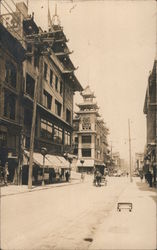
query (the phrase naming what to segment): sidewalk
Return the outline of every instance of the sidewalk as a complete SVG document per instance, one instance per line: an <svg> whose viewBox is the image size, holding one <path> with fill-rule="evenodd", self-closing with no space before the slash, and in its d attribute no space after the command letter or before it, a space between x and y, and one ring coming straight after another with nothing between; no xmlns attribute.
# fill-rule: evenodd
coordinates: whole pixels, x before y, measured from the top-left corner
<svg viewBox="0 0 157 250"><path fill-rule="evenodd" d="M157 208L157 196L156 189L147 187L149 186L145 183L140 183L139 179L134 179L133 183L130 183L125 191L122 193L117 202L131 202L133 205L133 209L130 213L128 209L122 209L120 213L117 210L117 204L109 216L104 221L100 226L98 230L94 236L93 234L93 241L89 248L92 250L97 249L110 250L108 249L123 250L121 249L128 250L128 249L135 250L139 249L142 250L155 250L157 246L157 238L156 234L157 228L157 220L156 216Z"/></svg>
<svg viewBox="0 0 157 250"><path fill-rule="evenodd" d="M80 174L78 173L72 172L71 174L71 178L69 182L65 182L59 183L50 184L43 186L32 186L32 189L28 189L28 186L26 185L11 185L13 184L6 186L0 187L0 196L2 197L7 196L20 194L30 192L39 191L52 188L61 187L71 185L80 184ZM87 180L85 181L88 181L88 177Z"/></svg>

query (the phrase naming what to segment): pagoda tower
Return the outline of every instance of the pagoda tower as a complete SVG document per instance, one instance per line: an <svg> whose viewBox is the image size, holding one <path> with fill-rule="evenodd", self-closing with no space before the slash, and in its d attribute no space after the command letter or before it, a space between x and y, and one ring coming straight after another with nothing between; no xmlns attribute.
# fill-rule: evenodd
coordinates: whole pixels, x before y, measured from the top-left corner
<svg viewBox="0 0 157 250"><path fill-rule="evenodd" d="M77 165L79 173L80 172L84 171L85 172L93 172L96 167L100 166L104 167L104 148L106 141L107 130L105 127L104 123L100 117L99 112L99 108L95 99L96 98L94 94L91 90L89 86L87 86L81 93L84 102L77 104L79 111L76 112L76 117L75 117L73 122L74 128L74 135L73 139L78 146L77 145L78 160Z"/></svg>

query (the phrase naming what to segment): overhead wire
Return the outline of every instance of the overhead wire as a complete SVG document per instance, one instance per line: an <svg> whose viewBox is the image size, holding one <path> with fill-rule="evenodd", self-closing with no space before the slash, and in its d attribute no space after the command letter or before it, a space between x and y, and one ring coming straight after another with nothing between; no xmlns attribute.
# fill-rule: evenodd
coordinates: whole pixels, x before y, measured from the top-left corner
<svg viewBox="0 0 157 250"><path fill-rule="evenodd" d="M5 0L3 0L1 2L1 3L6 10L7 10L9 14L13 15L18 22L20 21L20 18L17 17L16 14L15 15L11 7L7 4ZM9 7L7 8L5 5L4 7L3 1L5 2L5 4ZM12 11L11 13L8 9L8 8Z"/></svg>
<svg viewBox="0 0 157 250"><path fill-rule="evenodd" d="M17 9L22 15L25 19L26 17L17 6L15 2L12 0L11 1Z"/></svg>
<svg viewBox="0 0 157 250"><path fill-rule="evenodd" d="M21 36L11 25L7 24L7 27L8 25L11 30L14 30L15 33L19 36L20 40L19 41L27 42L21 37ZM1 17L6 23L6 19L2 16Z"/></svg>
<svg viewBox="0 0 157 250"><path fill-rule="evenodd" d="M3 6L8 12L8 14L11 14L13 19L19 22L20 19L14 14L14 12L11 13L8 9L4 4L2 1L1 2ZM18 36L20 38L20 42L21 41L27 42L26 41L14 28L15 27L13 27L7 23L7 25L8 25L10 29L14 30L14 31ZM7 21L3 16L2 14L1 17L6 23ZM6 5L12 10L10 6L8 6L8 4ZM6 1L4 0L3 1L6 3Z"/></svg>

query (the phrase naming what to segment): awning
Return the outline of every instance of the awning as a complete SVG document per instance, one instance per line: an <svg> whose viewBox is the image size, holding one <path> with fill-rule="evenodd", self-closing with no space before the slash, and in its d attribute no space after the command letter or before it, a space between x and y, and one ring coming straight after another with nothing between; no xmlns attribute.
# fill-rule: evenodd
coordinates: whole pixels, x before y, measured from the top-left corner
<svg viewBox="0 0 157 250"><path fill-rule="evenodd" d="M101 162L97 162L96 161L95 166L104 166L105 167L106 166L105 163Z"/></svg>
<svg viewBox="0 0 157 250"><path fill-rule="evenodd" d="M81 160L78 160L76 165L79 167L94 167L94 160L90 159L87 159L86 161L85 159L83 164L79 161Z"/></svg>
<svg viewBox="0 0 157 250"><path fill-rule="evenodd" d="M64 157L60 156L47 154L46 157L55 167L60 168L69 168L69 163Z"/></svg>
<svg viewBox="0 0 157 250"><path fill-rule="evenodd" d="M65 169L69 168L69 162L65 160L65 158L60 156L54 155L46 154L45 159L45 167L54 168L65 168ZM42 167L43 167L43 155L40 153L33 153L33 162L38 165ZM29 152L25 150L24 151L24 163L22 164L27 165L29 164Z"/></svg>
<svg viewBox="0 0 157 250"><path fill-rule="evenodd" d="M43 155L39 153L33 153L33 162L38 165L42 167L43 167ZM28 165L29 163L29 157L30 153L28 151L24 150L24 156L23 163L24 165ZM50 168L56 167L51 163L53 162L49 161L45 156L45 167L52 167Z"/></svg>
<svg viewBox="0 0 157 250"><path fill-rule="evenodd" d="M64 157L60 156L57 156L57 157L61 163L62 164L62 168L69 168L69 161L67 161Z"/></svg>

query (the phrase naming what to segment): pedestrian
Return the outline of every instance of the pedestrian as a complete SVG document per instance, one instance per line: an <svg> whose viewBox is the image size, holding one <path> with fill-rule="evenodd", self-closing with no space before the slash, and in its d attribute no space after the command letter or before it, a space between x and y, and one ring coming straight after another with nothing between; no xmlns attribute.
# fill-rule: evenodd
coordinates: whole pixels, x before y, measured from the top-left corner
<svg viewBox="0 0 157 250"><path fill-rule="evenodd" d="M152 172L151 174L150 169L147 174L147 179L150 187L152 187Z"/></svg>
<svg viewBox="0 0 157 250"><path fill-rule="evenodd" d="M81 174L81 181L84 182L85 176L83 172Z"/></svg>
<svg viewBox="0 0 157 250"><path fill-rule="evenodd" d="M6 162L4 169L4 184L7 185L8 185L8 174L9 176L8 167L8 162Z"/></svg>
<svg viewBox="0 0 157 250"><path fill-rule="evenodd" d="M143 174L141 172L140 177L142 183L143 180Z"/></svg>
<svg viewBox="0 0 157 250"><path fill-rule="evenodd" d="M70 176L67 170L65 174L66 180L67 183L69 180L69 176Z"/></svg>

